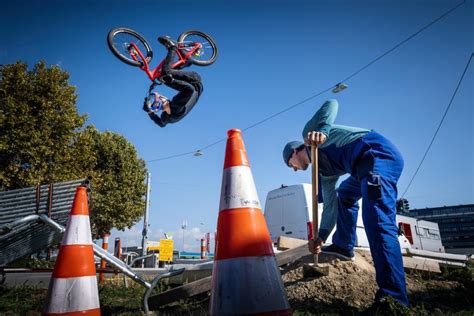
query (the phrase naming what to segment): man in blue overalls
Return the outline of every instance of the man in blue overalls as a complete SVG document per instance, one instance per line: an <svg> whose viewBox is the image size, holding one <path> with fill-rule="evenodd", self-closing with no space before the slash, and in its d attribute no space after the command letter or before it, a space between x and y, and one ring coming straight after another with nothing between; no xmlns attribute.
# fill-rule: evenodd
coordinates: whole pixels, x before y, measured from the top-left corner
<svg viewBox="0 0 474 316"><path fill-rule="evenodd" d="M331 252L351 261L354 257L353 249L356 242L356 227L359 207L358 202L362 197L362 216L376 271L376 279L379 289L376 295L376 303L386 296L391 296L404 305L409 305L406 288L402 257L397 233L396 216L397 183L403 168L403 160L397 148L388 140L377 132L365 129L334 124L338 109L337 100L330 100L325 102L303 129L303 137L307 145L318 145L318 159L324 205L320 228L320 238L315 242L309 242L311 252L318 253L337 221L337 227L332 239L333 244L322 248L322 252ZM284 149L283 156L285 163L295 170L306 170L310 164L310 147L301 142L295 141L287 144ZM336 188L339 177L346 174L351 175Z"/></svg>

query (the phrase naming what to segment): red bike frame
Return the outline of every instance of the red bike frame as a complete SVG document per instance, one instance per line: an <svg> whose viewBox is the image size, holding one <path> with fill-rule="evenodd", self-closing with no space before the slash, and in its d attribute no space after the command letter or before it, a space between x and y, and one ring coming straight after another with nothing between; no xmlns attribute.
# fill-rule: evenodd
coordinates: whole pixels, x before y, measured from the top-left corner
<svg viewBox="0 0 474 316"><path fill-rule="evenodd" d="M144 64L139 68L144 71L150 79L153 82L161 77L162 73L162 69L165 59L163 59L160 63L155 69L151 70L148 63L145 58L143 54L139 49L135 43L130 43L131 48L129 48L129 52L132 58L136 61L142 62ZM194 42L192 47L186 47L187 52L183 53L181 50L184 48L182 43L178 43L178 48L175 49L177 55L179 59L171 67L173 69L182 65L197 51L202 48L202 44L198 42ZM134 53L137 52L138 56Z"/></svg>

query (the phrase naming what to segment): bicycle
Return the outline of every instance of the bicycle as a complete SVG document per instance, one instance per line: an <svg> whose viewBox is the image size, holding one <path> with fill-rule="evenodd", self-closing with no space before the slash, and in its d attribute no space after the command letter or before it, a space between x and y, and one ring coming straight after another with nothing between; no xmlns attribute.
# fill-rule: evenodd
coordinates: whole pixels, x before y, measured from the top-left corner
<svg viewBox="0 0 474 316"><path fill-rule="evenodd" d="M154 85L162 83L159 80L162 75L162 67L165 60L162 60L155 69L151 70L149 64L153 56L153 52L150 45L145 38L135 31L127 28L120 27L112 29L108 34L107 41L109 47L114 55L123 62L132 66L138 67L145 72ZM186 62L199 66L208 66L215 62L218 53L215 41L208 34L195 30L188 30L179 35L175 48L178 59L172 66L173 69L185 66Z"/></svg>

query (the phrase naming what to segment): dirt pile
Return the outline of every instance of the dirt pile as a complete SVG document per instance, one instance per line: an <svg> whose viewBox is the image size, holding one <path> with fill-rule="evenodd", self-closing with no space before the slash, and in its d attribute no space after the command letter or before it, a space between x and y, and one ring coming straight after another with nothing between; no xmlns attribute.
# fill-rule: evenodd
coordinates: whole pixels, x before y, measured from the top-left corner
<svg viewBox="0 0 474 316"><path fill-rule="evenodd" d="M286 288L289 301L293 309L300 310L325 310L332 306L340 312L342 311L338 307L344 310L348 310L361 309L372 304L376 290L375 275L375 271L372 264L370 254L364 251L358 251L354 262L341 261L332 257L320 255L319 262L328 262L330 265L330 272L329 276L314 278L303 278L302 264L307 263L311 263L313 259L312 256L307 256L298 261L291 264L283 269L282 276Z"/></svg>
<svg viewBox="0 0 474 316"><path fill-rule="evenodd" d="M369 307L373 302L377 288L375 277L375 271L370 252L362 250L356 250L356 257L354 262L341 261L333 257L321 254L318 261L330 263L330 276L315 278L303 278L302 264L314 262L312 256L307 256L287 266L282 269L282 276L292 310L314 313L354 314ZM455 280L457 281L443 279L439 276L432 276L428 278L421 278L421 275L415 273L406 275L408 294L414 314L428 314L432 311L440 313L448 311L450 312L474 310L474 289L472 280Z"/></svg>

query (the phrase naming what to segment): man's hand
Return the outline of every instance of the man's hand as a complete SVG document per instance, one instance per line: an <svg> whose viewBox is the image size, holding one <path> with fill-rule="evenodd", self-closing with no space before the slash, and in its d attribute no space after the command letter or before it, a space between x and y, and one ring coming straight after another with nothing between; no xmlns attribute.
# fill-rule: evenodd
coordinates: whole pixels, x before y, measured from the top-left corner
<svg viewBox="0 0 474 316"><path fill-rule="evenodd" d="M144 103L142 108L145 112L150 113L152 112L150 107L148 106L147 102L147 98L145 98Z"/></svg>
<svg viewBox="0 0 474 316"><path fill-rule="evenodd" d="M324 133L312 131L313 132L308 132L307 137L304 142L308 145L318 145L323 144L326 140L327 137L326 136Z"/></svg>
<svg viewBox="0 0 474 316"><path fill-rule="evenodd" d="M308 248L310 252L314 254L318 254L321 252L321 248L323 244L324 243L322 239L318 237L316 240L316 241L313 239L309 240L308 244Z"/></svg>

